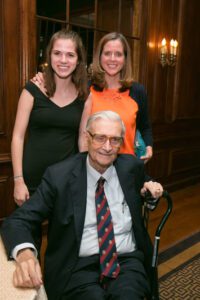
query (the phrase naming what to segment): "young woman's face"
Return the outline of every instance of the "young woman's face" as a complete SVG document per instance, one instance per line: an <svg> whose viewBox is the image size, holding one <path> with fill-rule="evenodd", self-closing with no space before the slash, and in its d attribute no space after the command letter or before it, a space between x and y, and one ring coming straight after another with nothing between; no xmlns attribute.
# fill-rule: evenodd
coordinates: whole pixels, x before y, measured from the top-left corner
<svg viewBox="0 0 200 300"><path fill-rule="evenodd" d="M57 76L60 78L68 78L73 72L76 68L78 61L78 56L76 50L75 43L70 39L57 39L54 43L51 53L51 64L52 68Z"/></svg>
<svg viewBox="0 0 200 300"><path fill-rule="evenodd" d="M121 41L116 39L117 40L112 40L107 42L104 46L101 55L100 60L101 66L107 75L113 77L114 76L120 77L120 72L122 69L124 65L125 61L124 49L122 44Z"/></svg>

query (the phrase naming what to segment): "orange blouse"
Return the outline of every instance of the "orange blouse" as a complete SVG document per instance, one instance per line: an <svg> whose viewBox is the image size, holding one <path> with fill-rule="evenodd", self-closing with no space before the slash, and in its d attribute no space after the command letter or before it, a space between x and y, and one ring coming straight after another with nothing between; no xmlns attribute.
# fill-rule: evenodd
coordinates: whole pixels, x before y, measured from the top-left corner
<svg viewBox="0 0 200 300"><path fill-rule="evenodd" d="M90 90L92 94L92 107L91 114L103 110L110 110L115 112L119 114L125 124L126 130L124 141L123 145L122 145L119 153L134 154L134 143L136 128L136 118L138 110L138 104L134 99L129 96L129 90L124 92L120 92L117 90L109 89L105 89L102 91L97 91L91 86Z"/></svg>

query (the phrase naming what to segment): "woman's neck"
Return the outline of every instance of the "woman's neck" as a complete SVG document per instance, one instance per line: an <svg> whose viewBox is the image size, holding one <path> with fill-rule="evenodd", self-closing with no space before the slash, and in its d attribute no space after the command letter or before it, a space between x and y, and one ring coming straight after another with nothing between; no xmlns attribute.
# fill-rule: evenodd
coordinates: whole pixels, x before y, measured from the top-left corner
<svg viewBox="0 0 200 300"><path fill-rule="evenodd" d="M74 86L73 81L72 83L71 77L65 78L58 78L56 75L55 78L56 90L62 91L66 91L67 90L73 86Z"/></svg>
<svg viewBox="0 0 200 300"><path fill-rule="evenodd" d="M68 103L72 101L77 97L78 93L78 92L74 84L71 79L71 78L62 79L60 78L55 78L56 85L56 89L54 94L52 98L55 102L60 102L57 104L62 105L63 100L65 105L67 103Z"/></svg>
<svg viewBox="0 0 200 300"><path fill-rule="evenodd" d="M121 88L121 85L119 81L120 80L119 76L112 77L108 76L105 75L105 79L107 84L107 88L110 89L117 89Z"/></svg>

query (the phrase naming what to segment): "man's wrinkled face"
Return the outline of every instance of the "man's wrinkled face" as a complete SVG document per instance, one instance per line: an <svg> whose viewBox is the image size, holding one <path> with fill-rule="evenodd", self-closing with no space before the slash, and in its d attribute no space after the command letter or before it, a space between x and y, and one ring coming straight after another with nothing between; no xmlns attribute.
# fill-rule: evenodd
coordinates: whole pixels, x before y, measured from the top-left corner
<svg viewBox="0 0 200 300"><path fill-rule="evenodd" d="M102 119L97 119L92 122L90 128L86 134L87 135L88 143L89 160L91 165L99 172L102 173L111 165L116 158L123 140L122 136L122 132L121 123L117 121L114 121Z"/></svg>

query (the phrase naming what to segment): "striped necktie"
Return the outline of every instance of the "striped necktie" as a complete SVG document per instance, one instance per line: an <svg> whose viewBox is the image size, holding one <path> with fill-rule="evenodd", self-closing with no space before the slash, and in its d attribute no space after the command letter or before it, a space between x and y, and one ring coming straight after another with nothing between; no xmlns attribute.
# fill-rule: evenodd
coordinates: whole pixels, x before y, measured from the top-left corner
<svg viewBox="0 0 200 300"><path fill-rule="evenodd" d="M95 197L96 208L97 222L97 226L99 246L100 256L100 261L101 273L100 280L102 280L106 277L112 278L116 278L120 271L120 267L117 258L117 254L115 241L113 227L112 218L108 203L105 194L104 189L104 185L105 179L101 176L97 183L97 187Z"/></svg>

